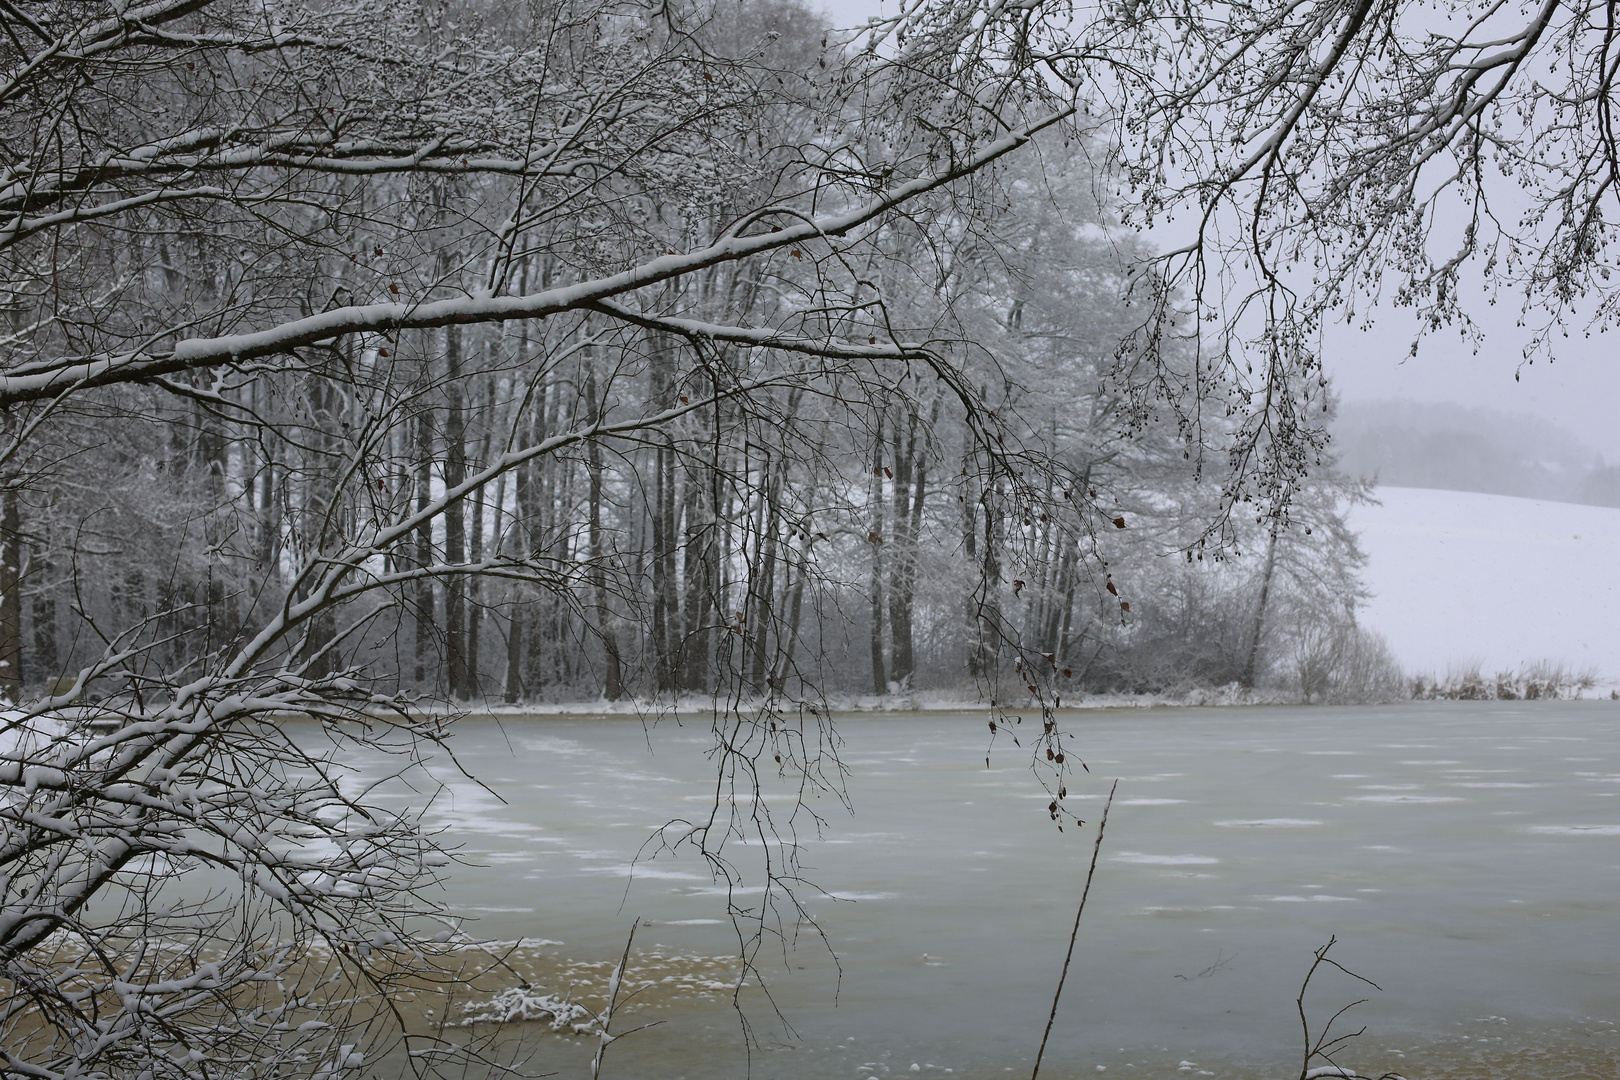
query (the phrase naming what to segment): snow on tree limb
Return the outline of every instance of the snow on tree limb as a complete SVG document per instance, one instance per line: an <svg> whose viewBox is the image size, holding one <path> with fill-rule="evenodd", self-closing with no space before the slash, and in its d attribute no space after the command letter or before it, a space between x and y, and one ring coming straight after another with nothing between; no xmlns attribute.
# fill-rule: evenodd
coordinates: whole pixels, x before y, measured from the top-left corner
<svg viewBox="0 0 1620 1080"><path fill-rule="evenodd" d="M543 318L589 307L601 301L718 266L829 237L842 237L914 199L976 172L1027 143L1037 133L1070 117L1072 108L1055 111L991 143L961 163L892 187L853 210L818 217L768 232L725 238L690 253L661 255L622 273L523 296L474 296L410 304L399 302L342 307L256 332L181 340L168 354L152 351L102 358L65 359L17 366L0 376L0 406L49 398L63 393L232 364L283 353L352 333L386 334L394 331ZM893 350L862 350L855 346L851 355L895 355ZM775 335L762 331L760 341L769 342ZM810 348L809 339L800 339L799 348Z"/></svg>

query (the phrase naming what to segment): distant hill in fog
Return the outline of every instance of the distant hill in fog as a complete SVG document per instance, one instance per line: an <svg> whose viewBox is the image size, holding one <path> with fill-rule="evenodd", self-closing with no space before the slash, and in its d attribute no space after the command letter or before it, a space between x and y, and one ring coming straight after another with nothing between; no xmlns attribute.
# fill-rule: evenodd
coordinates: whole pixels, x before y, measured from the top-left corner
<svg viewBox="0 0 1620 1080"><path fill-rule="evenodd" d="M1620 508L1620 467L1607 464L1595 450L1542 418L1453 405L1397 401L1361 401L1342 404L1333 429L1341 470L1353 476L1376 477L1381 485L1486 493Z"/></svg>

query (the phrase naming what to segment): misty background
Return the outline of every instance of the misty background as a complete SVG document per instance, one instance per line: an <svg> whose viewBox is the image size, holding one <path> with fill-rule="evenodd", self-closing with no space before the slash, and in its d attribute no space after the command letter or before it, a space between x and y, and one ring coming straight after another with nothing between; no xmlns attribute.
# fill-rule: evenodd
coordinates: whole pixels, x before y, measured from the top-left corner
<svg viewBox="0 0 1620 1080"><path fill-rule="evenodd" d="M1387 399L1343 402L1332 429L1341 469L1350 475L1376 479L1381 486L1461 491L1620 508L1620 467L1609 463L1597 448L1551 420L1528 413L1450 404Z"/></svg>

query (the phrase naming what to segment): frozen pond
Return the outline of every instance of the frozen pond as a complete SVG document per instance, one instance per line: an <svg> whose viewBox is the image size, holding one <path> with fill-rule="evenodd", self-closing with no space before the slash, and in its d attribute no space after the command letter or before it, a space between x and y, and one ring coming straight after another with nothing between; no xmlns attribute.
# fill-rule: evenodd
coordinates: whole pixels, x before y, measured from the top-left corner
<svg viewBox="0 0 1620 1080"><path fill-rule="evenodd" d="M1381 708L1130 710L1068 714L1063 723L1092 770L1070 781L1070 804L1093 809L1116 777L1120 785L1043 1076L1298 1076L1301 1037L1293 999L1313 949L1337 934L1333 957L1382 986L1350 1018L1369 1030L1339 1061L1374 1075L1395 1068L1411 1076L1616 1076L1620 1036L1620 703L1433 703ZM766 1049L753 1055L755 1077L866 1077L905 1073L982 1077L1026 1074L1041 1034L1092 845L1093 827L1056 831L1025 754L1003 739L986 769L983 715L852 716L838 722L853 815L829 798L814 804L828 823L820 838L800 827L809 883L801 888L843 972L813 933L765 955L764 971L791 1032L755 994L749 1012ZM636 940L671 963L736 951L725 892L693 854L637 858L653 828L700 812L715 791L706 724L643 726L634 720L473 720L455 738L461 761L506 801L465 782L453 783L430 813L479 865L457 870L449 901L481 938L531 938L555 962L616 958L633 917L650 924ZM646 1008L669 1023L615 1045L608 1072L631 1077L743 1076L746 1067L729 996L716 991ZM589 1050L533 1025L537 1070L578 1074ZM1324 976L1306 1001L1317 1020L1364 994L1348 978ZM756 879L759 844L726 849L740 872Z"/></svg>

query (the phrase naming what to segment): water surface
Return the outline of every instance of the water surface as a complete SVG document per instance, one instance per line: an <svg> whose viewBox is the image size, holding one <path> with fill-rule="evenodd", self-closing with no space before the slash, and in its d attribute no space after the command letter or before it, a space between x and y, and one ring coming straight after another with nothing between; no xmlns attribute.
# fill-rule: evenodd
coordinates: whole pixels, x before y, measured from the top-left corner
<svg viewBox="0 0 1620 1080"><path fill-rule="evenodd" d="M764 952L763 973L787 1024L753 991L744 994L760 1047L747 1062L727 987L738 939L726 906L758 903L759 859L781 851L756 839L724 849L744 884L731 894L692 851L653 854L652 830L702 813L716 793L706 725L624 720L468 720L454 741L460 760L498 795L453 777L428 814L477 865L457 869L448 899L478 937L527 940L531 974L558 979L618 956L633 918L648 968L682 992L649 995L641 1016L669 1022L612 1048L622 1076L870 1077L906 1073L983 1077L1027 1073L1041 1035L1092 847L1095 812L1113 780L1120 783L1043 1076L1297 1076L1301 1037L1294 999L1313 950L1337 935L1333 956L1383 989L1324 975L1306 1000L1314 1021L1365 995L1348 1019L1368 1032L1338 1060L1376 1076L1616 1076L1620 1045L1620 703L1557 703L1431 703L1383 708L1127 710L1067 714L1062 722L1091 770L1069 780L1069 801L1090 820L1058 832L1027 755L1002 738L986 768L986 718L961 714L851 717L838 722L851 811L829 794L808 800L826 824L794 818L806 880L796 890L819 926L783 921L789 940ZM535 1067L578 1073L591 1049L530 1024ZM788 798L770 804L783 821L793 808Z"/></svg>

